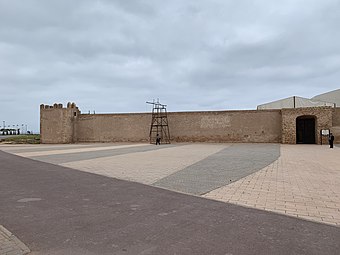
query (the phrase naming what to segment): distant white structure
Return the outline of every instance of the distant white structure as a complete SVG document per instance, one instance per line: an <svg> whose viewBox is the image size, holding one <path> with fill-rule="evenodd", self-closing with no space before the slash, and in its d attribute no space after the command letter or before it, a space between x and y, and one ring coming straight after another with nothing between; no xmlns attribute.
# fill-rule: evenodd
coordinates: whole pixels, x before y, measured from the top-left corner
<svg viewBox="0 0 340 255"><path fill-rule="evenodd" d="M335 107L339 107L340 105L340 89L333 91L316 96L311 99L295 96L263 104L257 106L257 110L279 109L290 108L295 108L318 107L326 106Z"/></svg>
<svg viewBox="0 0 340 255"><path fill-rule="evenodd" d="M317 100L322 101L331 102L336 104L336 107L340 107L340 89L339 89L319 95L312 98L312 100Z"/></svg>

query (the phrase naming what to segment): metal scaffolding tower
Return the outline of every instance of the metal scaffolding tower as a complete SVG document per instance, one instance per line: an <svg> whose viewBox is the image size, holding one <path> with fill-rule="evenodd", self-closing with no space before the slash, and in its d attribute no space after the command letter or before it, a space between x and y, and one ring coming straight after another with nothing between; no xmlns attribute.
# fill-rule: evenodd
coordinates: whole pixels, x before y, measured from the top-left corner
<svg viewBox="0 0 340 255"><path fill-rule="evenodd" d="M150 132L149 136L150 140L150 144L155 144L157 135L158 134L161 140L161 143L166 144L170 144L170 134L169 130L167 114L166 105L160 104L158 99L157 102L146 102L147 104L151 104L153 105L152 114L152 118Z"/></svg>

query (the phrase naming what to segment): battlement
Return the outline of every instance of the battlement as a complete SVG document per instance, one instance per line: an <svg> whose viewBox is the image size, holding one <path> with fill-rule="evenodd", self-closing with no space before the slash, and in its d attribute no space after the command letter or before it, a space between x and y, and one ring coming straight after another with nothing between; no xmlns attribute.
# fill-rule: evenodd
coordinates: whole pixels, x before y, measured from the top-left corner
<svg viewBox="0 0 340 255"><path fill-rule="evenodd" d="M66 107L64 108L62 103L54 103L53 105L49 105L41 104L40 107L41 110L48 109L75 109L79 111L79 109L74 102L68 102Z"/></svg>

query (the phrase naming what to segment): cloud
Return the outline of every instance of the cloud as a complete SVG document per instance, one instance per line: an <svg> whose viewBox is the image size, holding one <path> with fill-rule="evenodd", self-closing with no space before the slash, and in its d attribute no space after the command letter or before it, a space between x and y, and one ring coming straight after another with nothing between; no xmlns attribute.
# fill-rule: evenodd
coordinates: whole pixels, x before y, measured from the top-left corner
<svg viewBox="0 0 340 255"><path fill-rule="evenodd" d="M338 27L340 20L340 3L334 0L316 1L292 0L277 2L267 0L245 1L218 0L206 1L199 0L179 1L132 0L128 1L53 0L49 1L37 0L0 0L0 89L2 96L0 103L1 117L11 124L27 123L37 132L39 125L39 103L46 103L75 101L83 111L94 110L98 112L136 112L145 111L145 101L157 98L169 105L169 110L255 109L258 104L293 95L310 97L320 93L339 88L340 68L340 51Z"/></svg>

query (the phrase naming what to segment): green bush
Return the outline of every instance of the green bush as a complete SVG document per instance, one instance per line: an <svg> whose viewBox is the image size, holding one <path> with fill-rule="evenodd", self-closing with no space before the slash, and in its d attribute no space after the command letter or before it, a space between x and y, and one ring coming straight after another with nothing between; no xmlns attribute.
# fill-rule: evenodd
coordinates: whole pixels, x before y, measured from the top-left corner
<svg viewBox="0 0 340 255"><path fill-rule="evenodd" d="M17 136L13 136L6 138L2 138L1 141L2 143L19 144L39 144L40 142L40 135L15 135Z"/></svg>

